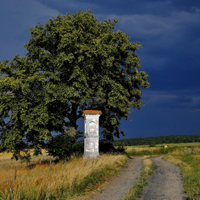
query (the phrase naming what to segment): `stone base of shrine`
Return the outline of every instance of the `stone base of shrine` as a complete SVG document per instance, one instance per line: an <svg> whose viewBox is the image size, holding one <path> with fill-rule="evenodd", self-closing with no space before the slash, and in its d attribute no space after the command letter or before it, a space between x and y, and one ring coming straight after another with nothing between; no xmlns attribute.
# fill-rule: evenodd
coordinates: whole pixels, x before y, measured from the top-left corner
<svg viewBox="0 0 200 200"><path fill-rule="evenodd" d="M101 155L98 154L100 153L89 152L86 152L85 154L84 152L83 159L96 158Z"/></svg>

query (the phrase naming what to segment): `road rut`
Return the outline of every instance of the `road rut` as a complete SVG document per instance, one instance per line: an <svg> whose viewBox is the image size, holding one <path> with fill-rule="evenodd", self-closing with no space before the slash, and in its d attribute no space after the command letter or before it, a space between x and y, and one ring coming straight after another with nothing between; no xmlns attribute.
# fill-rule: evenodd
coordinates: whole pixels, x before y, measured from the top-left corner
<svg viewBox="0 0 200 200"><path fill-rule="evenodd" d="M140 176L142 165L142 161L143 157L134 157L136 158L131 158L128 163L125 167L119 174L119 175L112 180L106 187L107 188L103 189L101 193L98 193L94 196L93 196L92 200L122 200L127 191L130 189L135 182L138 176L139 177Z"/></svg>
<svg viewBox="0 0 200 200"><path fill-rule="evenodd" d="M137 200L183 200L185 196L183 187L182 182L182 178L180 174L180 170L178 167L167 161L162 160L163 155L159 157L151 158L153 165L157 167L154 171L152 175L148 180L148 186L144 187L143 193L144 195L140 198Z"/></svg>

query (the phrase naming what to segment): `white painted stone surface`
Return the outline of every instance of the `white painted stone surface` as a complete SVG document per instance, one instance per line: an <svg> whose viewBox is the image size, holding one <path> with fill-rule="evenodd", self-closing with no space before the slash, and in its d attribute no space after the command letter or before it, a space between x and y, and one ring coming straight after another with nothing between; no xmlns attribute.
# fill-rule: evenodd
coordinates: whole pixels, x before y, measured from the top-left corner
<svg viewBox="0 0 200 200"><path fill-rule="evenodd" d="M83 116L84 114L84 154L83 158L85 159L90 158L97 158L95 157L99 156L99 120L100 114L85 114L84 112Z"/></svg>

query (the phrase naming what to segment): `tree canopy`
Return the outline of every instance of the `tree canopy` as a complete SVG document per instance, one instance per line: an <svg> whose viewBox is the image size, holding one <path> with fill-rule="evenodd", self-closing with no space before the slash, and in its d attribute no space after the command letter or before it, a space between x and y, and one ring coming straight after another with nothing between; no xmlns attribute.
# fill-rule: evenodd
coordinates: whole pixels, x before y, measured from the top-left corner
<svg viewBox="0 0 200 200"><path fill-rule="evenodd" d="M146 88L150 85L147 79L148 75L141 69L140 61L135 51L142 46L139 42L135 43L129 41L130 37L121 31L114 31L116 20L105 20L101 22L96 19L91 10L85 12L80 11L75 14L68 13L63 16L59 15L55 18L50 19L45 25L39 23L34 28L30 28L31 37L25 47L27 51L24 56L17 55L10 61L6 60L0 62L0 150L18 152L25 144L23 138L34 146L36 152L41 150L45 140L50 140L52 132L63 133L67 129L75 132L78 128L77 124L77 120L82 117L82 110L92 109L102 111L100 118L99 124L103 129L102 133L105 138L109 140L124 134L119 127L121 118L128 120L128 115L133 108L141 109L143 102L141 98L141 88Z"/></svg>

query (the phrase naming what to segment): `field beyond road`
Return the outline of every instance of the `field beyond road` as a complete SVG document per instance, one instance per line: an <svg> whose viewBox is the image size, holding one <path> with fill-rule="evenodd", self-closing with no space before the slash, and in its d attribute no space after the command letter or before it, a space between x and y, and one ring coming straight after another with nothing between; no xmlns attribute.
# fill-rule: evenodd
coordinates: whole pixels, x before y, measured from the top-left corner
<svg viewBox="0 0 200 200"><path fill-rule="evenodd" d="M193 142L191 143L169 143L159 144L155 144L156 146L154 147L165 147L163 146L173 147L177 146L178 147L200 147L200 142ZM126 147L141 148L155 148L153 147L149 147L149 143L148 145L140 145L128 146Z"/></svg>

